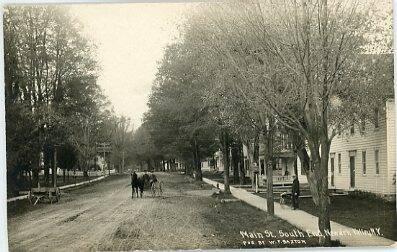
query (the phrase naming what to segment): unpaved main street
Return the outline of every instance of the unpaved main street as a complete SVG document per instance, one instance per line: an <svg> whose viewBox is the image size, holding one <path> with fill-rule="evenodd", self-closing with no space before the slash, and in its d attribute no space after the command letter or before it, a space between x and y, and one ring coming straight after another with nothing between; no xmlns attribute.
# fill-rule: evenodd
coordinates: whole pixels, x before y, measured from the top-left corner
<svg viewBox="0 0 397 252"><path fill-rule="evenodd" d="M212 192L210 186L196 182L192 182L182 175L162 173L157 176L164 182L165 190L163 197L151 198L147 192L142 199L131 199L130 179L128 175L122 177L112 178L88 187L78 189L65 193L58 204L44 205L31 211L11 217L8 221L10 251L99 250L163 249L182 249L243 247L239 230L272 230L294 228L288 224L278 219L268 217L265 213L248 206L241 202L227 203L221 203L210 196Z"/></svg>

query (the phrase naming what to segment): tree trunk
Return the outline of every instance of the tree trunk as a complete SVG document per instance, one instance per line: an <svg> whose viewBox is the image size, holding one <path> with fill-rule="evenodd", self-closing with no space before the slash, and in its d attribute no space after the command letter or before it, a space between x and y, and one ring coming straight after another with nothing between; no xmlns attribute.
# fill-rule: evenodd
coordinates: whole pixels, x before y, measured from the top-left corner
<svg viewBox="0 0 397 252"><path fill-rule="evenodd" d="M88 178L88 171L87 173L88 169L88 161L86 161L85 163L84 161L83 172L83 176L84 178Z"/></svg>
<svg viewBox="0 0 397 252"><path fill-rule="evenodd" d="M255 188L254 179L254 175L253 168L252 164L254 163L253 153L253 149L252 149L250 141L247 141L246 144L247 148L248 162L246 164L250 173L251 184L251 188L253 189Z"/></svg>
<svg viewBox="0 0 397 252"><path fill-rule="evenodd" d="M266 191L267 197L267 210L268 214L273 215L274 215L274 203L273 184L273 164L272 166L273 160L268 160L266 163L267 180L266 181L267 193Z"/></svg>
<svg viewBox="0 0 397 252"><path fill-rule="evenodd" d="M28 171L29 179L29 190L31 190L32 186L32 174L31 170Z"/></svg>
<svg viewBox="0 0 397 252"><path fill-rule="evenodd" d="M192 172L193 170L192 166L192 162L188 161L190 162L185 163L185 174L191 176L192 176ZM194 164L194 161L193 162Z"/></svg>
<svg viewBox="0 0 397 252"><path fill-rule="evenodd" d="M266 183L267 193L266 191L267 199L267 210L268 214L273 215L274 215L274 206L273 183L273 164L274 160L273 151L273 142L274 124L273 120L269 118L269 124L268 129L265 128L263 132L263 142L265 150L266 175Z"/></svg>
<svg viewBox="0 0 397 252"><path fill-rule="evenodd" d="M233 143L231 151L232 160L233 174L233 183L236 184L239 180L239 163L240 159L239 152L239 147L237 142L236 142L234 143Z"/></svg>
<svg viewBox="0 0 397 252"><path fill-rule="evenodd" d="M195 167L195 180L200 181L202 181L202 175L201 164L201 160L199 146L196 139L194 139L194 147L195 153L194 157L195 157L194 163Z"/></svg>
<svg viewBox="0 0 397 252"><path fill-rule="evenodd" d="M65 185L66 181L66 170L65 169L61 169L63 170L63 182Z"/></svg>
<svg viewBox="0 0 397 252"><path fill-rule="evenodd" d="M39 176L40 162L40 152L35 155L36 159L35 157L34 164L36 164L32 166L32 187L37 187L38 185L39 180Z"/></svg>
<svg viewBox="0 0 397 252"><path fill-rule="evenodd" d="M229 147L230 146L229 139L229 135L227 131L223 131L221 134L222 152L222 159L224 167L224 193L230 194L229 174L230 166Z"/></svg>
<svg viewBox="0 0 397 252"><path fill-rule="evenodd" d="M258 166L259 164L259 135L260 134L256 135L254 139L254 143L252 151L252 159L251 164L250 164L252 169L251 171L252 185L252 189L255 189L256 185L255 180L256 182L255 174L253 170L254 166L253 165L255 162Z"/></svg>
<svg viewBox="0 0 397 252"><path fill-rule="evenodd" d="M241 142L240 141L239 148L238 147L239 151L240 160L238 169L239 173L239 181L240 185L244 185L245 183L245 170L244 159L243 146Z"/></svg>
<svg viewBox="0 0 397 252"><path fill-rule="evenodd" d="M50 178L49 174L51 155L50 151L48 147L45 147L44 150L44 185L47 186L49 185Z"/></svg>
<svg viewBox="0 0 397 252"><path fill-rule="evenodd" d="M255 137L254 142L253 157L254 162L258 164L259 166L259 135Z"/></svg>
<svg viewBox="0 0 397 252"><path fill-rule="evenodd" d="M39 166L35 167L34 167L32 171L32 187L36 187L38 186L39 178Z"/></svg>
<svg viewBox="0 0 397 252"><path fill-rule="evenodd" d="M306 174L313 201L317 209L318 213L318 224L320 232L323 234L323 237L320 236L319 239L320 245L325 246L331 246L331 237L328 235L331 230L330 223L330 201L328 189L328 169L329 149L329 145L325 144L321 151L321 157L315 148L310 148L312 155L312 161L308 154L306 149L303 147L299 148L297 153L301 161L301 166L305 173Z"/></svg>
<svg viewBox="0 0 397 252"><path fill-rule="evenodd" d="M146 161L147 165L148 169L147 167L148 171L153 171L151 164L150 159L147 159Z"/></svg>
<svg viewBox="0 0 397 252"><path fill-rule="evenodd" d="M188 176L192 175L190 173L190 162L185 162L185 175L190 175Z"/></svg>
<svg viewBox="0 0 397 252"><path fill-rule="evenodd" d="M296 153L295 152L294 165L294 173L295 175L298 179L299 180L298 168L297 159L298 158Z"/></svg>
<svg viewBox="0 0 397 252"><path fill-rule="evenodd" d="M328 187L328 169L329 149L329 145L326 138L326 140L322 141L321 150L321 155L319 171L316 175L317 176L319 196L318 202L319 206L319 230L323 233L324 237L320 237L320 244L324 246L331 246L331 238L330 233L331 229L330 222L330 201Z"/></svg>

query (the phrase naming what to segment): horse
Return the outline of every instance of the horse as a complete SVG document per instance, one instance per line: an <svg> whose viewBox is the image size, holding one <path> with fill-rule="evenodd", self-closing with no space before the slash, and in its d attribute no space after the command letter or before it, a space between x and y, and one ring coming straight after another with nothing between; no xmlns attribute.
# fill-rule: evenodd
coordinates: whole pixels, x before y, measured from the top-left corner
<svg viewBox="0 0 397 252"><path fill-rule="evenodd" d="M155 197L157 193L158 196L162 196L163 190L163 182L158 180L151 182L151 191L152 197Z"/></svg>
<svg viewBox="0 0 397 252"><path fill-rule="evenodd" d="M142 175L142 179L144 184L144 188L149 189L150 189L150 184L151 186L150 182L150 178L149 176L146 172Z"/></svg>
<svg viewBox="0 0 397 252"><path fill-rule="evenodd" d="M131 182L132 190L132 198L134 197L134 193L136 193L138 199L139 195L139 191L141 199L143 194L144 188L144 179L141 177L136 177L135 179L133 178Z"/></svg>

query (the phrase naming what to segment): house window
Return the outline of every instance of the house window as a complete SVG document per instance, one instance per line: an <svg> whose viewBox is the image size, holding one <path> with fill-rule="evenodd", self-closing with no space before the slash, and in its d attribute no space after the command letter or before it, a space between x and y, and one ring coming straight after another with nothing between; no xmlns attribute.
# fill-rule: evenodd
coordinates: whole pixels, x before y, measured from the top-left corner
<svg viewBox="0 0 397 252"><path fill-rule="evenodd" d="M375 108L374 113L374 127L377 128L379 127L379 109L377 108Z"/></svg>
<svg viewBox="0 0 397 252"><path fill-rule="evenodd" d="M365 132L366 124L366 120L364 116L361 118L360 127L361 132Z"/></svg>
<svg viewBox="0 0 397 252"><path fill-rule="evenodd" d="M375 168L376 174L379 174L379 150L375 150Z"/></svg>
<svg viewBox="0 0 397 252"><path fill-rule="evenodd" d="M350 129L350 133L353 134L355 133L354 124L352 124Z"/></svg>
<svg viewBox="0 0 397 252"><path fill-rule="evenodd" d="M365 176L366 172L366 151L362 151L362 165L363 173Z"/></svg>
<svg viewBox="0 0 397 252"><path fill-rule="evenodd" d="M338 157L338 172L340 175L341 171L341 155L339 152Z"/></svg>

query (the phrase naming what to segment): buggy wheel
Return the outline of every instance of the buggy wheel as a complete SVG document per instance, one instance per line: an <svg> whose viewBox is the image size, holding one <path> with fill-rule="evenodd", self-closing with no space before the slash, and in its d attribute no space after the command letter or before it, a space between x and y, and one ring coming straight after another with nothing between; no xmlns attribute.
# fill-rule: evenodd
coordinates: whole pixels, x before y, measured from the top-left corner
<svg viewBox="0 0 397 252"><path fill-rule="evenodd" d="M163 190L163 184L161 181L159 184L159 194L162 198Z"/></svg>
<svg viewBox="0 0 397 252"><path fill-rule="evenodd" d="M156 197L155 196L156 191L155 186L153 182L151 186L151 191L152 197Z"/></svg>
<svg viewBox="0 0 397 252"><path fill-rule="evenodd" d="M33 198L30 192L28 197L30 204L33 204Z"/></svg>

